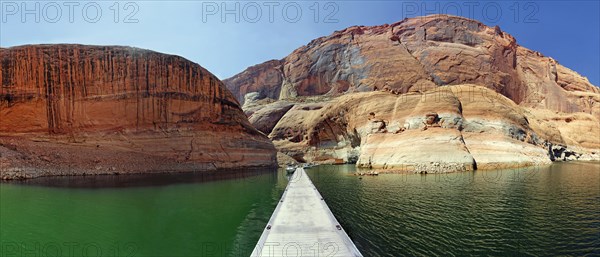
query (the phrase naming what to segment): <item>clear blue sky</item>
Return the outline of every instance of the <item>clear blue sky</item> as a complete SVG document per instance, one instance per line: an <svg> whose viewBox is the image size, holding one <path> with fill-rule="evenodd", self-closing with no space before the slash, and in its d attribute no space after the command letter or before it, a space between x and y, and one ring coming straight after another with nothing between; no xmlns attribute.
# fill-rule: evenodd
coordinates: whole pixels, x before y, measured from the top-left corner
<svg viewBox="0 0 600 257"><path fill-rule="evenodd" d="M492 2L432 1L423 3L419 1L318 1L318 9L314 1L269 1L265 2L237 1L138 1L126 6L127 1L115 5L115 1L97 1L84 7L87 2L82 2L77 7L64 2L9 1L0 0L0 46L5 47L27 44L52 43L73 43L107 45L129 45L182 56L200 64L222 79L229 77L252 65L271 59L279 59L313 39L353 25L376 25L395 22L404 18L435 13L455 14L479 20L490 26L497 25L517 38L519 44L557 59L562 64L589 78L594 85L600 85L600 1L498 1ZM233 11L229 14L223 11L223 7ZM302 13L300 17L295 14L298 8ZM97 17L97 9L101 9L102 15ZM239 23L234 20L239 13ZM123 23L124 19L135 23ZM35 21L37 14L40 22ZM36 2L41 5L36 9Z"/></svg>

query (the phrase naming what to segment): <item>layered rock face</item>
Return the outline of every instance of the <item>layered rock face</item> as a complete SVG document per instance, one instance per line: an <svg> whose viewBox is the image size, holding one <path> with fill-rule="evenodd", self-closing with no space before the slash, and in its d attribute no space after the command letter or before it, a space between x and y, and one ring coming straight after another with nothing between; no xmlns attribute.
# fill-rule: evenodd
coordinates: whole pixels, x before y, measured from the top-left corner
<svg viewBox="0 0 600 257"><path fill-rule="evenodd" d="M600 160L600 90L579 74L559 64L556 60L519 46L514 38L497 27L488 27L477 21L453 16L436 15L409 19L393 24L372 27L356 26L314 40L283 59L254 66L224 82L244 104L244 110L258 129L268 134L280 151L300 161L333 163L356 162L358 166L392 170L412 170L428 172L505 168L547 164L554 160Z"/></svg>
<svg viewBox="0 0 600 257"><path fill-rule="evenodd" d="M596 149L594 153L588 152L590 159L599 159L600 137L593 137L593 133L600 133L599 121L591 114L582 114L569 123L571 128L558 129L565 123L564 119L552 120L533 115L528 109L518 106L511 100L485 87L474 85L458 85L434 89L421 93L411 93L399 95L388 92L369 92L349 94L316 102L307 100L297 102L275 125L269 136L280 151L300 161L332 163L337 162L356 162L358 166L399 171L439 172L521 167L525 166L549 164L551 160L548 149L552 145L568 145L573 149ZM576 122L593 131L577 138L565 139L577 134ZM433 125L428 125L428 115L434 112L438 116ZM267 110L278 103L271 103L262 108ZM262 115L260 111L251 116Z"/></svg>
<svg viewBox="0 0 600 257"><path fill-rule="evenodd" d="M424 91L443 85L476 84L487 87L510 98L519 105L562 112L585 112L600 118L600 91L585 78L573 71L559 64L556 60L518 45L516 40L498 27L488 27L480 22L460 17L444 15L434 15L408 19L389 25L368 27L364 26L355 26L312 41L307 45L299 48L282 60L274 60L254 66L239 74L224 81L227 86L242 103L246 93L257 92L263 98L282 99L304 96L326 95L333 96L345 93L371 91L387 88L402 93Z"/></svg>
<svg viewBox="0 0 600 257"><path fill-rule="evenodd" d="M227 87L241 103L245 103L245 95L248 93L255 92L257 98L265 98L278 99L280 92L283 79L281 68L281 60L272 60L261 64L250 67L243 72L229 79L229 83L236 86Z"/></svg>
<svg viewBox="0 0 600 257"><path fill-rule="evenodd" d="M66 174L189 171L268 166L274 165L276 152L271 142L261 133L252 127L233 96L217 78L202 67L183 58L130 47L67 45L35 45L0 49L0 166L2 173L28 177L41 175ZM63 169L63 165L69 165L69 169ZM41 143L32 144L33 140Z"/></svg>

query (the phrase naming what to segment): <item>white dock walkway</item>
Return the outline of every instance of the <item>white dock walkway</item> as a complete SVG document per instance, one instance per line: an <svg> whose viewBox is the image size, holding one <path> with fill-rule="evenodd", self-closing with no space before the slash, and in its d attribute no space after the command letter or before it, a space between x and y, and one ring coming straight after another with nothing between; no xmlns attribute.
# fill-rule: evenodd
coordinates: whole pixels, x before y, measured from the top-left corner
<svg viewBox="0 0 600 257"><path fill-rule="evenodd" d="M253 251L251 256L340 256L349 257L362 255L332 214L322 197L306 174L303 168L298 168L292 176L281 199Z"/></svg>

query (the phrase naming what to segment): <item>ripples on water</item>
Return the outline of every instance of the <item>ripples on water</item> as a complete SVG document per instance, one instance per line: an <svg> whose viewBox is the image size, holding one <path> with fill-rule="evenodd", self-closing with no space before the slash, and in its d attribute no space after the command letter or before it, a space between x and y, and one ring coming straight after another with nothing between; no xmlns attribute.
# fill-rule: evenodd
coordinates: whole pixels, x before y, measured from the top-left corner
<svg viewBox="0 0 600 257"><path fill-rule="evenodd" d="M352 166L321 166L306 170L339 221L365 256L503 256L576 255L600 256L600 163L558 163L550 167L437 175L393 174L359 178L350 174L356 169ZM19 247L32 248L37 243L43 247L49 243L77 243L82 247L91 242L103 250L102 256L111 256L118 247L118 256L248 256L259 238L288 182L284 172L225 176L228 180L203 175L109 176L79 178L52 178L45 180L32 180L23 184L0 184L0 242L3 251L16 242ZM38 251L33 255L42 257L45 253Z"/></svg>
<svg viewBox="0 0 600 257"><path fill-rule="evenodd" d="M439 175L389 174L360 179L349 174L355 170L353 166L323 166L308 172L333 212L365 256L418 256L513 255L600 255L600 163L560 163L544 168L526 168L519 170L485 171Z"/></svg>

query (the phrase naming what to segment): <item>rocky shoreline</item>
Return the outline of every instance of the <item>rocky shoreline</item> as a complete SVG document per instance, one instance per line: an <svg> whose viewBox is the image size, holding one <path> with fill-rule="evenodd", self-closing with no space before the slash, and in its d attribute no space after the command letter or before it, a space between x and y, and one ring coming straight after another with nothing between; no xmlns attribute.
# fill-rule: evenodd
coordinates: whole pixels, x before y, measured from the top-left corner
<svg viewBox="0 0 600 257"><path fill-rule="evenodd" d="M88 142L76 143L65 141L50 141L46 138L39 138L32 140L28 137L14 136L0 136L0 180L20 180L51 176L72 176L113 175L148 174L171 173L216 172L230 170L272 168L277 166L270 164L266 165L259 163L252 165L242 162L210 162L186 161L184 156L163 156L150 152L139 152L124 148L116 141L109 140L101 142Z"/></svg>

